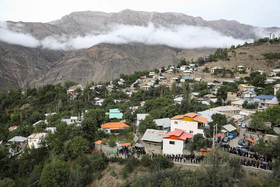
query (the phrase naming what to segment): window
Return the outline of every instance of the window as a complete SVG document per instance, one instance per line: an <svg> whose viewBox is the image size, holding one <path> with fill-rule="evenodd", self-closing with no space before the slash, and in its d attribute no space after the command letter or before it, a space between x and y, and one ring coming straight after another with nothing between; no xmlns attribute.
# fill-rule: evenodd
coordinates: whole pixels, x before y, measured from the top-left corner
<svg viewBox="0 0 280 187"><path fill-rule="evenodd" d="M193 130L190 130L189 133L193 133Z"/></svg>
<svg viewBox="0 0 280 187"><path fill-rule="evenodd" d="M170 144L174 145L175 143L175 141L169 141L169 145Z"/></svg>
<svg viewBox="0 0 280 187"><path fill-rule="evenodd" d="M178 121L173 122L176 124L178 124Z"/></svg>

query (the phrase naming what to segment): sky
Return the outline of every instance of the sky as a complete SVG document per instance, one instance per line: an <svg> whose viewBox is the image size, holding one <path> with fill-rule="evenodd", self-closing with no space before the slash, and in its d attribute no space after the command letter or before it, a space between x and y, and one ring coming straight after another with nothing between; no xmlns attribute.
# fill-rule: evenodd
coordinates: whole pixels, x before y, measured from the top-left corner
<svg viewBox="0 0 280 187"><path fill-rule="evenodd" d="M235 20L241 23L262 27L280 27L280 15L279 11L280 7L280 0L81 0L77 1L71 0L0 0L0 21L13 21L36 22L47 22L59 19L64 16L72 12L89 10L93 11L114 12L118 12L125 9L139 10L144 11L167 12L174 12L181 13L192 16L199 16L206 20L216 20L220 19Z"/></svg>

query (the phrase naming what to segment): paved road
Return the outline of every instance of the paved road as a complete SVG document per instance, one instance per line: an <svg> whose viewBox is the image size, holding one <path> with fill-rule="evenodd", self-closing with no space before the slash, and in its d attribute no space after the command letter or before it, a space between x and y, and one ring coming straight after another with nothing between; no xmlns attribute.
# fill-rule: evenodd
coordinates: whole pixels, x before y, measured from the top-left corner
<svg viewBox="0 0 280 187"><path fill-rule="evenodd" d="M232 148L233 147L238 145L238 141L239 139L243 139L244 137L244 133L246 130L246 128L241 128L243 127L239 126L239 130L240 132L239 136L231 140L230 140L229 144ZM248 125L251 120L251 118L247 120L244 120L242 123L246 125L247 127Z"/></svg>

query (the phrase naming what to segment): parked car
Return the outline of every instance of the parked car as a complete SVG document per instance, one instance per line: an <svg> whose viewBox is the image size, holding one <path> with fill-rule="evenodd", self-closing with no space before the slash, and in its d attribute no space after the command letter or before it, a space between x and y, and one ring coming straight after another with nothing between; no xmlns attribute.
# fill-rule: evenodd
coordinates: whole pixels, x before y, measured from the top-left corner
<svg viewBox="0 0 280 187"><path fill-rule="evenodd" d="M234 149L239 150L242 152L248 152L248 150L242 146L238 145L239 146L234 146Z"/></svg>
<svg viewBox="0 0 280 187"><path fill-rule="evenodd" d="M245 143L244 139L239 139L238 141L238 145L243 146L245 145Z"/></svg>
<svg viewBox="0 0 280 187"><path fill-rule="evenodd" d="M229 148L229 147L228 143L224 142L222 142L221 141L220 146L225 148Z"/></svg>
<svg viewBox="0 0 280 187"><path fill-rule="evenodd" d="M238 134L235 132L230 132L228 137L231 139L235 138Z"/></svg>
<svg viewBox="0 0 280 187"><path fill-rule="evenodd" d="M246 128L246 124L242 123L241 127L244 128Z"/></svg>
<svg viewBox="0 0 280 187"><path fill-rule="evenodd" d="M223 142L227 142L231 139L229 137L225 137L223 140Z"/></svg>

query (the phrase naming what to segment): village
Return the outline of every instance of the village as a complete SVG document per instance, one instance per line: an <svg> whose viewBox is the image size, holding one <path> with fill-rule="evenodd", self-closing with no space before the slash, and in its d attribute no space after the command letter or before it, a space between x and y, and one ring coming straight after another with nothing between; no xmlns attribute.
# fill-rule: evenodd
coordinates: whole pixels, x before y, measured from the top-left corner
<svg viewBox="0 0 280 187"><path fill-rule="evenodd" d="M271 159L267 157L263 157L256 153L254 146L259 141L270 143L276 141L280 130L280 124L273 124L269 121L265 121L262 127L252 126L252 116L257 112L263 112L270 108L279 104L276 95L280 88L279 79L280 69L274 69L270 72L266 72L259 70L253 70L242 65L237 66L235 70L237 76L223 78L218 74L225 72L224 68L218 67L214 67L210 69L201 69L197 64L189 63L190 64L174 66L173 65L149 72L142 76L138 77L133 83L128 85L123 78L113 81L106 85L102 84L93 85L89 88L91 92L101 89L106 89L109 95L113 90L119 90L127 95L127 99L114 99L113 103L123 103L128 101L131 96L141 90L147 91L152 88L165 87L171 92L176 88L186 89L180 94L174 92L173 99L174 105L184 105L183 100L192 99L203 105L206 110L198 111L192 111L169 117L147 120L150 113L136 113L143 107L145 107L145 100L141 101L138 106L132 106L128 108L135 117L133 120L133 129L130 138L119 139L109 142L106 138L95 140L94 152L103 152L109 156L120 156L120 152L126 158L135 154L139 158L139 154L147 154L153 156L158 154L162 154L175 161L180 158L186 162L188 155L195 155L204 157L213 147L221 147L229 152L234 153L247 158L261 157L264 164L258 163L258 167L262 165L263 169L271 169ZM16 156L22 152L26 146L32 149L36 149L44 145L45 139L49 133L55 134L57 127L48 125L48 116L56 115L56 111L52 113L46 113L44 118L31 125L35 128L38 125L46 126L44 132L37 132L30 135L28 137L16 136L8 140L5 146L9 146L9 153L10 157ZM100 125L100 130L111 136L123 135L126 130L131 127L124 118L124 112L117 108L111 108L105 114L110 121ZM267 73L266 84L273 85L273 94L269 95L264 94L258 95L255 90L258 89L243 78L254 72L258 76ZM76 116L71 116L69 119L63 118L60 120L68 125L74 125L81 127L83 123L84 117L88 111L86 110ZM75 85L66 90L70 101L74 101L82 94L86 86L80 85ZM221 92L220 88L229 84L238 84L236 92L231 91L227 91L223 99L217 97L217 93ZM95 97L90 103L98 107L103 107L106 98ZM221 122L211 118L217 114L222 116L227 120ZM10 132L16 131L19 126L11 126L9 129ZM206 140L195 147L193 145L200 139ZM149 123L145 128L141 127L145 123ZM184 88L187 82L190 88ZM249 166L248 162L243 165ZM194 88L199 86L204 88L198 88ZM257 163L253 165L257 168ZM125 154L121 151L126 150ZM252 166L254 162L249 165Z"/></svg>

